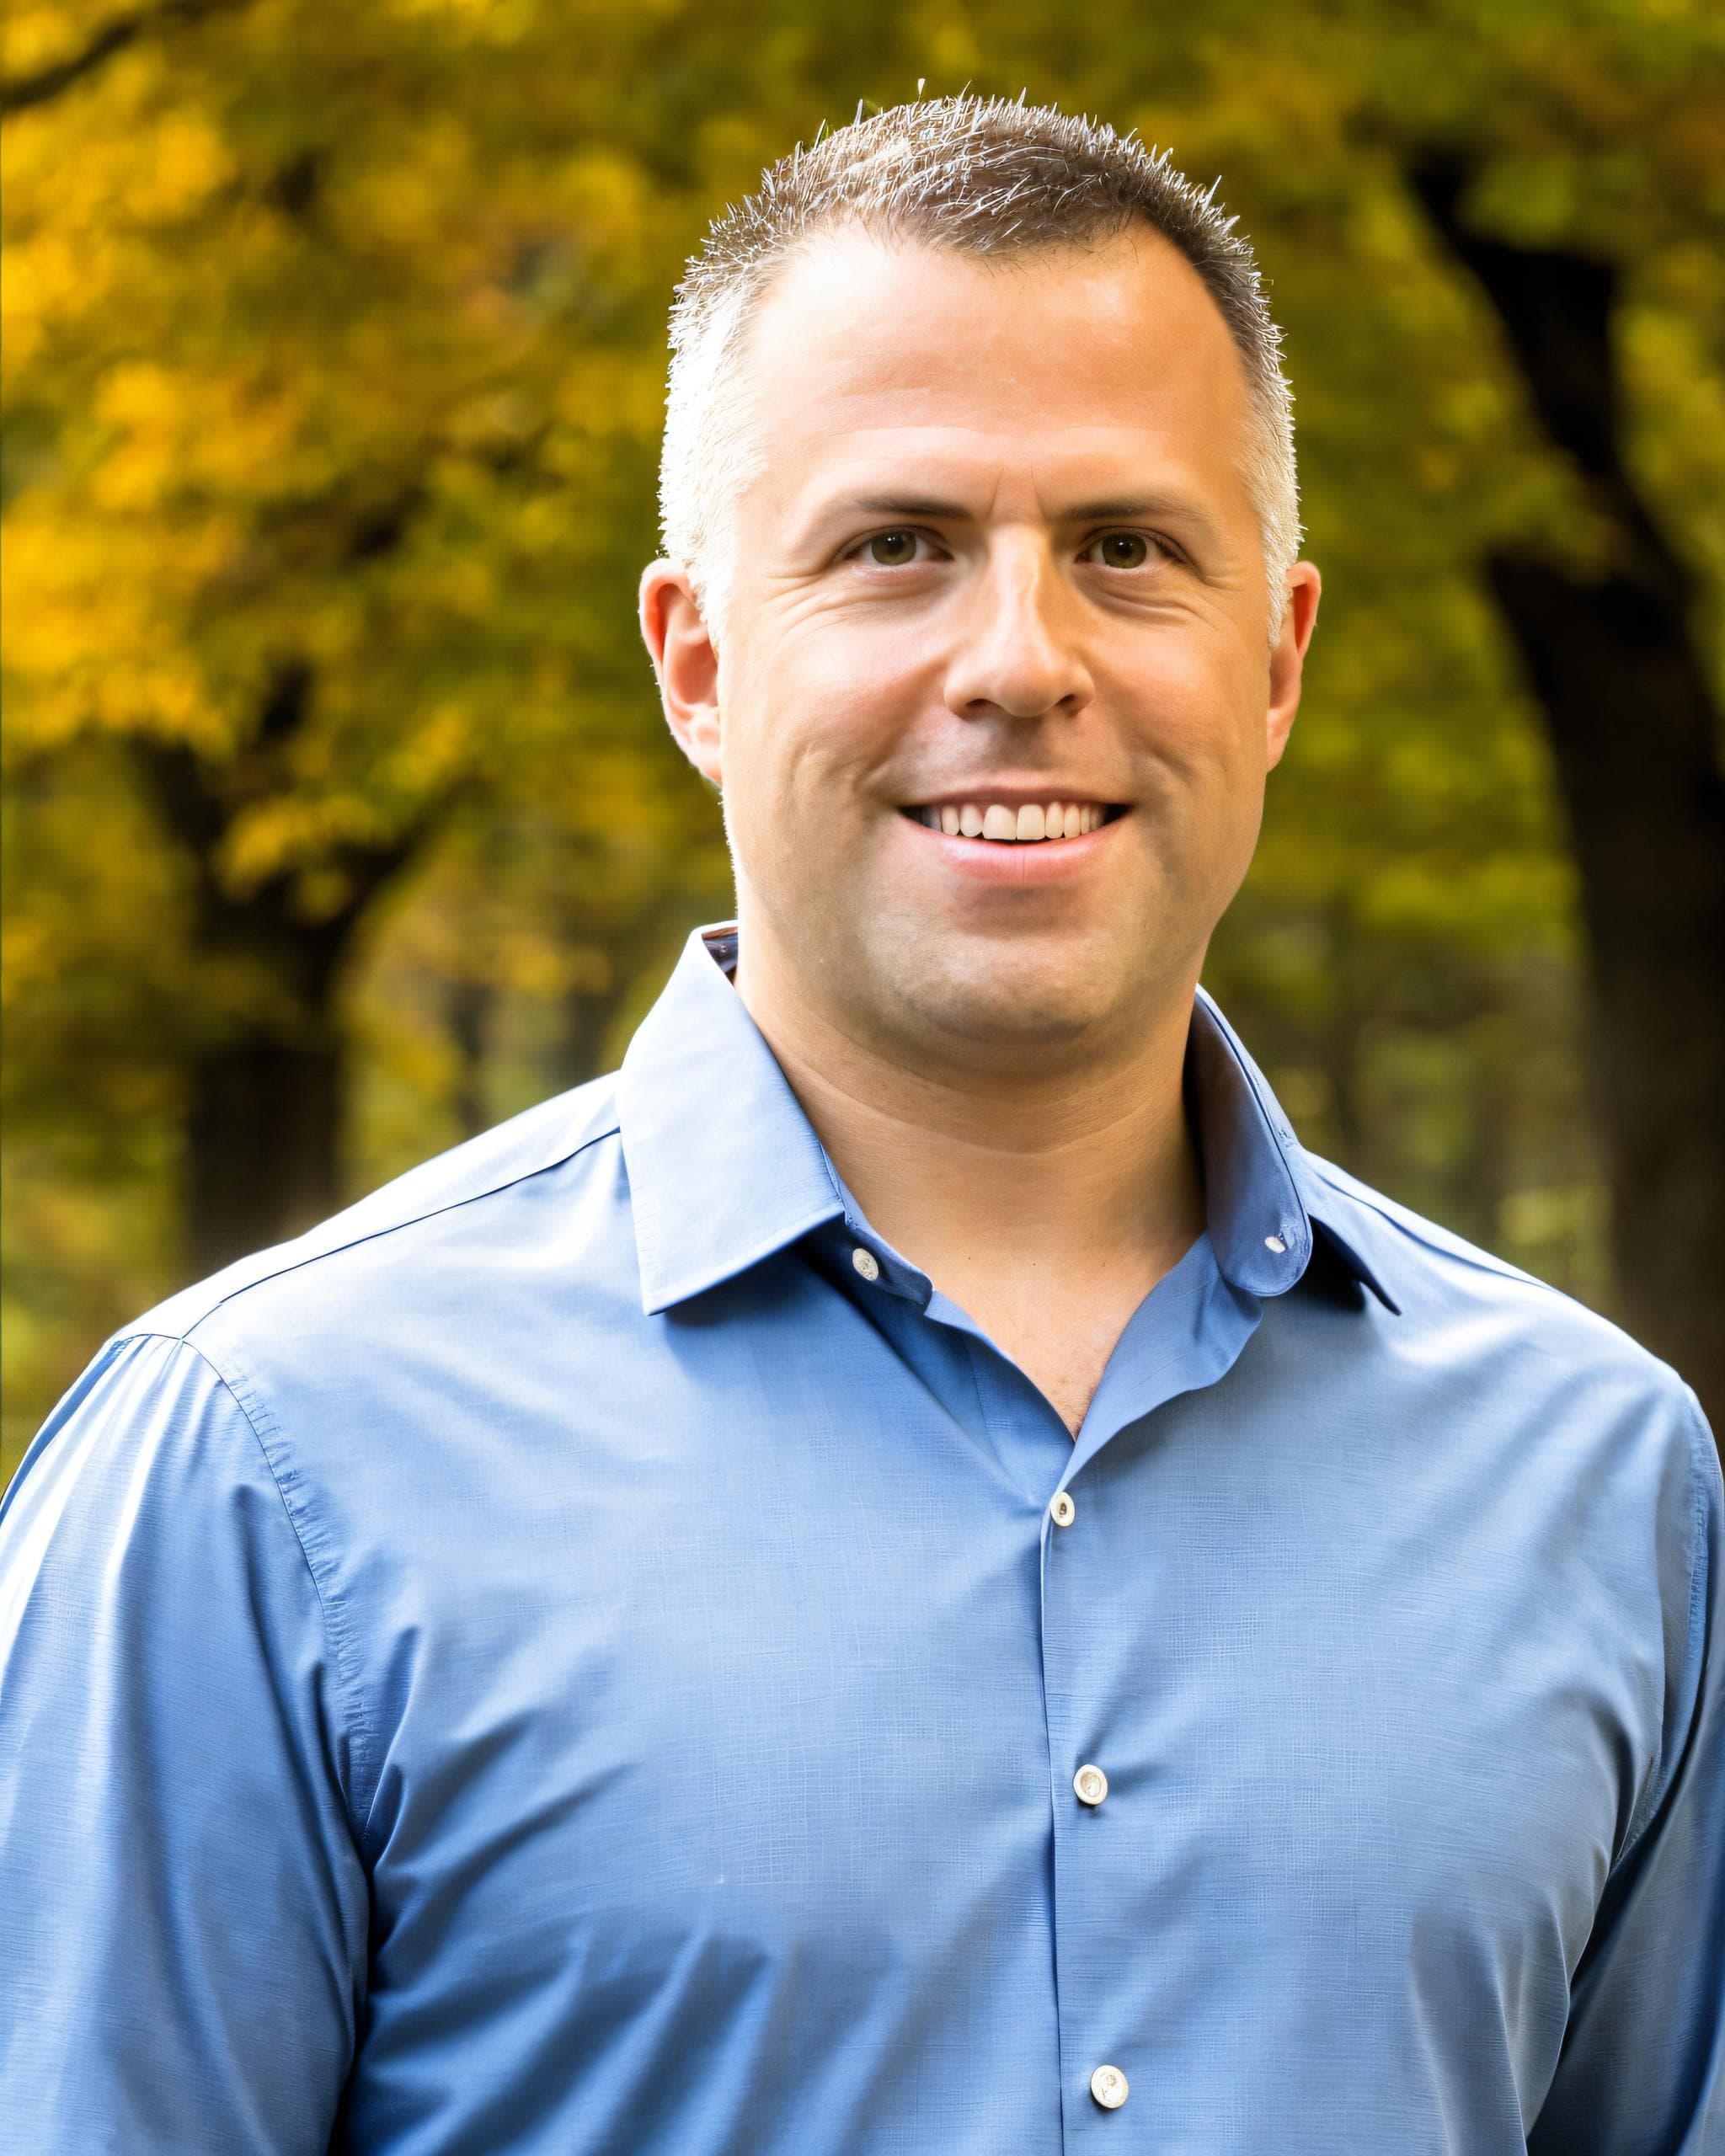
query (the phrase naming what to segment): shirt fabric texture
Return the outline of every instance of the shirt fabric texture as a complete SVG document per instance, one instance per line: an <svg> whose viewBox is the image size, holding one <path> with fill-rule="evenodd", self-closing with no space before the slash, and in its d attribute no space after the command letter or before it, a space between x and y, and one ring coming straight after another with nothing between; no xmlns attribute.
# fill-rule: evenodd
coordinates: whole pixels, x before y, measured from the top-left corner
<svg viewBox="0 0 1725 2156"><path fill-rule="evenodd" d="M1200 993L1187 1060L1209 1226L1125 1327L1076 1441L1025 1374L861 1218L724 972L734 936L697 934L616 1075L548 1102L406 1177L317 1230L175 1297L108 1343L36 1439L0 1518L0 2147L19 2156L308 2156L331 2148L374 2156L1720 2156L1725 2144L1725 1518L1717 1461L1692 1394L1609 1324L1306 1155L1236 1037ZM1115 2109L1091 2093L1105 2065L1129 2089ZM1074 1790L1081 1765L1107 1776L1099 1804Z"/></svg>

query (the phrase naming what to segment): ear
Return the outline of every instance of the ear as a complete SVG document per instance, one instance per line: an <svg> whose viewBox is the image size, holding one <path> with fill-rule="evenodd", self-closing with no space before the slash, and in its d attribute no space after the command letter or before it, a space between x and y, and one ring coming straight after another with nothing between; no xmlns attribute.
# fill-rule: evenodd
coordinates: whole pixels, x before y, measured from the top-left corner
<svg viewBox="0 0 1725 2156"><path fill-rule="evenodd" d="M680 746L694 766L715 786L722 786L722 728L718 695L718 653L686 569L674 563L659 559L644 570L639 588L639 624L654 665L668 723Z"/></svg>
<svg viewBox="0 0 1725 2156"><path fill-rule="evenodd" d="M1312 563L1300 561L1288 574L1286 601L1280 631L1270 654L1269 698L1267 716L1267 768L1273 769L1279 762L1297 714L1301 690L1304 660L1316 623L1321 592L1321 574Z"/></svg>

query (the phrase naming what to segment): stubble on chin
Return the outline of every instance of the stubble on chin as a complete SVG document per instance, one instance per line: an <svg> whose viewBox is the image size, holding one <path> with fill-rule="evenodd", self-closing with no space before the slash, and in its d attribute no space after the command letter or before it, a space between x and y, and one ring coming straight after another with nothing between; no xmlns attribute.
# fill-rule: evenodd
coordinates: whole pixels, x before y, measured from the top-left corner
<svg viewBox="0 0 1725 2156"><path fill-rule="evenodd" d="M1080 948L1061 950L1058 940L1040 937L1017 946L1011 937L984 937L879 914L841 955L833 954L820 970L839 990L846 1008L838 1022L862 1045L902 1068L929 1071L969 1071L996 1077L1054 1075L1103 1051L1119 1021L1107 990L1107 971Z"/></svg>

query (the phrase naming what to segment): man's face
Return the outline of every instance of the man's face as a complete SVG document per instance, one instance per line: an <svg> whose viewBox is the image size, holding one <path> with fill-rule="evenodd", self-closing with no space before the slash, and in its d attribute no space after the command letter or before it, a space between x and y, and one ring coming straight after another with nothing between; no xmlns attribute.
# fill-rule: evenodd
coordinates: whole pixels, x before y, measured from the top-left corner
<svg viewBox="0 0 1725 2156"><path fill-rule="evenodd" d="M761 934L829 1017L877 1049L983 1067L1055 1060L1124 1040L1195 976L1211 931L1246 872L1260 822L1264 781L1291 724L1316 597L1316 572L1301 567L1274 652L1260 529L1242 478L1251 434L1244 374L1226 327L1193 269L1148 232L1082 253L1039 253L1001 265L845 233L822 242L785 270L757 312L746 362L766 465L735 504L736 564L716 661L684 585L670 591L655 644L673 722L692 758L723 789L747 951ZM1049 830L1051 803L1076 835L998 841L964 830Z"/></svg>

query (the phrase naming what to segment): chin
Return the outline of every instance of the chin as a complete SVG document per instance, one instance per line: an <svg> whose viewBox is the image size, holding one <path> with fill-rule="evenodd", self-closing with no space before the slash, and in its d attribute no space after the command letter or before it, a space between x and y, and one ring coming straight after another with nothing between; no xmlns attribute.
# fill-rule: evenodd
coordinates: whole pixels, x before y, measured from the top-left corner
<svg viewBox="0 0 1725 2156"><path fill-rule="evenodd" d="M995 1069L1007 1062L1062 1061L1108 1034L1117 1001L1101 987L1108 974L1088 953L1017 954L996 946L983 953L901 953L909 962L889 969L889 978L877 981L885 1029L926 1052L932 1048L954 1061Z"/></svg>

